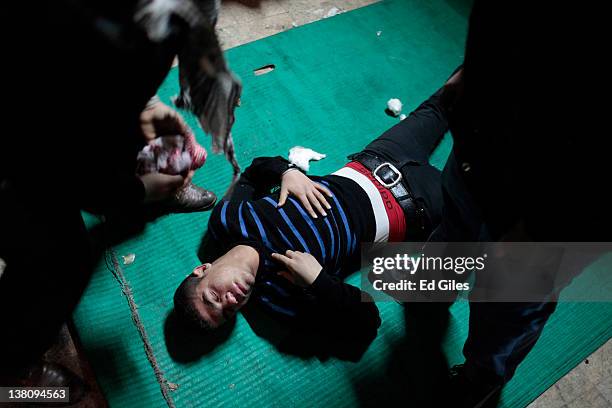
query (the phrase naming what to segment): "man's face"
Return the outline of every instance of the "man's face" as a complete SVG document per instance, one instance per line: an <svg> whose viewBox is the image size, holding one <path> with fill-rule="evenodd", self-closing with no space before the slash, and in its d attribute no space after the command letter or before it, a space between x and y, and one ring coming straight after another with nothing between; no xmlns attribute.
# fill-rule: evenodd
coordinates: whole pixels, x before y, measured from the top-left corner
<svg viewBox="0 0 612 408"><path fill-rule="evenodd" d="M228 319L234 316L237 311L248 301L255 279L253 275L246 271L226 263L221 263L217 264L205 264L193 269L192 276L201 278L196 288L194 296L194 300L196 308L200 314L201 318L207 322L211 328L215 328L221 325Z"/></svg>

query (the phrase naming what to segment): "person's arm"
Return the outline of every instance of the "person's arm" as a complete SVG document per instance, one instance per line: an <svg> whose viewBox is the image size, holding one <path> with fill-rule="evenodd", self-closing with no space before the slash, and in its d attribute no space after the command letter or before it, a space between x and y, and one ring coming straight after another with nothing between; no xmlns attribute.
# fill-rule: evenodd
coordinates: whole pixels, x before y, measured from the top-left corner
<svg viewBox="0 0 612 408"><path fill-rule="evenodd" d="M259 192L268 192L274 187L280 184L284 173L291 168L289 161L279 156L273 157L258 157L253 160L250 166L245 169L240 178L238 183L242 185L249 185Z"/></svg>
<svg viewBox="0 0 612 408"><path fill-rule="evenodd" d="M296 197L313 218L317 218L315 209L323 216L327 216L325 209L331 208L324 195L332 196L331 191L324 186L311 180L297 168L292 166L286 159L276 155L276 157L263 157L255 158L250 166L243 172L236 186L236 190L232 196L232 200L241 200L250 199L258 195L269 193L271 189L280 183L281 187L279 195L278 206L283 207L289 195Z"/></svg>
<svg viewBox="0 0 612 408"><path fill-rule="evenodd" d="M272 254L273 258L284 265L288 270L279 273L300 287L304 287L318 299L319 307L314 312L318 313L317 320L320 324L331 330L336 334L360 342L368 343L375 338L381 322L378 309L369 295L354 286L346 283L339 279L328 274L312 255L296 251L287 251L285 255L277 254Z"/></svg>
<svg viewBox="0 0 612 408"><path fill-rule="evenodd" d="M149 143L161 136L178 135L186 136L190 132L189 127L179 112L167 105L161 102L155 94L149 101L140 115L140 129L146 143Z"/></svg>
<svg viewBox="0 0 612 408"><path fill-rule="evenodd" d="M274 157L259 157L254 159L249 167L244 170L235 186L233 191L229 199L231 201L240 201L256 199L261 196L269 193L272 188L280 184L283 173L287 171L290 167L289 162L281 157L278 156Z"/></svg>

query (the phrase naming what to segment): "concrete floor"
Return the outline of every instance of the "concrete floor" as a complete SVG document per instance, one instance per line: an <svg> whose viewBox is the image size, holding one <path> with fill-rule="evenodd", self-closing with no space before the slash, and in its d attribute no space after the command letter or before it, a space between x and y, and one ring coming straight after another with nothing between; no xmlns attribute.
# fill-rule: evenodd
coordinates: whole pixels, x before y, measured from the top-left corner
<svg viewBox="0 0 612 408"><path fill-rule="evenodd" d="M258 4L258 0L244 0L242 1L224 1L217 28L223 47L226 49L250 42L302 25L325 18L329 13L333 14L335 10L347 11L377 2L374 0L263 0ZM610 340L550 388L528 407L532 408L601 408L612 407L612 340Z"/></svg>
<svg viewBox="0 0 612 408"><path fill-rule="evenodd" d="M376 0L247 0L225 0L222 5L217 27L222 46L226 49L250 42L299 26L321 19L336 12L342 12L352 10L376 2Z"/></svg>
<svg viewBox="0 0 612 408"><path fill-rule="evenodd" d="M558 381L535 401L528 408L601 408L612 407L612 340L610 340L566 375Z"/></svg>

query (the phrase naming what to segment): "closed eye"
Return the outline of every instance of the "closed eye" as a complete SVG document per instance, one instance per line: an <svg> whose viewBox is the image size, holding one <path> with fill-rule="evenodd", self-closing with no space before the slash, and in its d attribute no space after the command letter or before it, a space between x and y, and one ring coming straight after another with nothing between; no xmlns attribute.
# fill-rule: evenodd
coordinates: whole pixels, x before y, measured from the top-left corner
<svg viewBox="0 0 612 408"><path fill-rule="evenodd" d="M209 292L211 293L213 299L217 302L221 302L221 300L217 293L213 291Z"/></svg>
<svg viewBox="0 0 612 408"><path fill-rule="evenodd" d="M209 290L203 293L202 299L204 303L205 304L211 307L218 307L221 302L219 296L214 292Z"/></svg>

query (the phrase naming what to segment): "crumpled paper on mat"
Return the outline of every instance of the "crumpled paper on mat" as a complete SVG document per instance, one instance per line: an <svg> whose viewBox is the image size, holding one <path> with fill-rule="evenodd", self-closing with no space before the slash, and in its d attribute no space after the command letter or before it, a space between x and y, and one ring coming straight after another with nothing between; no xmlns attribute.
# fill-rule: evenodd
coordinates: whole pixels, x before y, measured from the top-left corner
<svg viewBox="0 0 612 408"><path fill-rule="evenodd" d="M396 117L401 113L403 106L402 101L396 98L393 98L388 100L387 105L387 111Z"/></svg>

